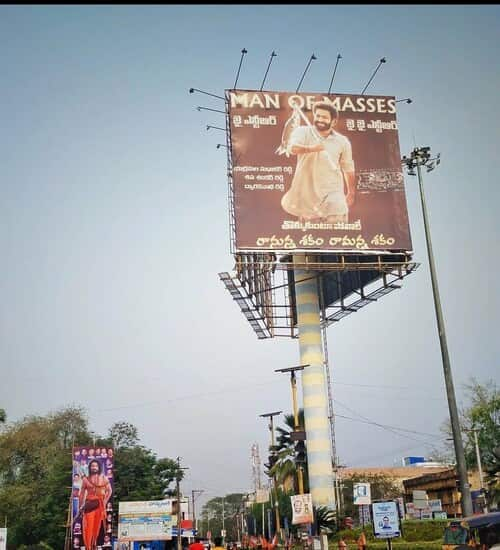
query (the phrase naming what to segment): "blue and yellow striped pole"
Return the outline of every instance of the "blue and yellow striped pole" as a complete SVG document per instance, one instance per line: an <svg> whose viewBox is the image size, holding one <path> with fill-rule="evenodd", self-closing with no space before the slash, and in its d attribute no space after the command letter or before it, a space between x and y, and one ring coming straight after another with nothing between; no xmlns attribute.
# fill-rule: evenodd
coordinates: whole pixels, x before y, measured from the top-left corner
<svg viewBox="0 0 500 550"><path fill-rule="evenodd" d="M331 509L335 509L335 496L333 482L332 458L327 391L327 380L325 374L321 330L317 277L315 272L295 268L295 286L300 355L300 364L310 364L302 373L303 403L307 447L307 456L310 491L314 507L325 506ZM294 255L294 264L305 263L305 255Z"/></svg>

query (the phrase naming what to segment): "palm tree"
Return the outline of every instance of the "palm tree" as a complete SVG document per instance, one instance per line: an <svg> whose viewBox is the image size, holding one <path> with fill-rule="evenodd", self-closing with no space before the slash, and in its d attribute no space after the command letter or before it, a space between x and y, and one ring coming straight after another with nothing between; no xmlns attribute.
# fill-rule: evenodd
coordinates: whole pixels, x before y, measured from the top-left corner
<svg viewBox="0 0 500 550"><path fill-rule="evenodd" d="M291 435L294 430L294 415L291 413L284 416L284 423L285 427L277 427L276 430L278 434L276 439L277 443L275 448L277 459L274 465L268 472L271 476L275 475L277 483L282 486L286 486L292 479L295 491L299 490L296 481L297 468L294 457L295 453L295 441L293 441ZM307 464L307 457L306 462L302 465L304 482L304 491L308 493ZM298 412L299 430L304 430L304 411L301 407Z"/></svg>
<svg viewBox="0 0 500 550"><path fill-rule="evenodd" d="M337 530L337 522L336 513L324 506L319 506L321 507L316 508L315 514L315 518L317 529L322 532L326 534L334 534Z"/></svg>

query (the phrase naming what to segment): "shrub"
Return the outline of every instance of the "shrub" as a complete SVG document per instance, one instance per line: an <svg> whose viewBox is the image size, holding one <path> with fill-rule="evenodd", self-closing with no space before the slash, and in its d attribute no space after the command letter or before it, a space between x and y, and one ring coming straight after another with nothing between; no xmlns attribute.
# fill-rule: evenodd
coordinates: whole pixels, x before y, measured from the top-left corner
<svg viewBox="0 0 500 550"><path fill-rule="evenodd" d="M449 522L448 520L405 520L403 523L403 536L405 540L409 542L424 541L439 541L443 539L444 531L445 528Z"/></svg>

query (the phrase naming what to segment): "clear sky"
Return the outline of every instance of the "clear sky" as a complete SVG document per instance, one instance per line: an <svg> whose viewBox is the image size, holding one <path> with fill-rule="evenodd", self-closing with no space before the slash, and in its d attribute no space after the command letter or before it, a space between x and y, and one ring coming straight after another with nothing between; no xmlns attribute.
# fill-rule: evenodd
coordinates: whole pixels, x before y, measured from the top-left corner
<svg viewBox="0 0 500 550"><path fill-rule="evenodd" d="M0 279L0 404L14 421L28 414L43 414L73 403L88 408L93 430L104 434L112 423L124 420L137 425L144 444L162 456L179 457L188 469L184 490L204 489L204 498L251 489L251 444L258 442L264 460L270 435L261 413L291 409L289 379L273 370L299 364L298 341L284 339L259 341L216 275L233 267L229 246L226 163L223 132L205 129L207 124L223 125L223 114L196 111L198 105L220 109L221 101L188 91L190 86L219 94L234 84L242 47L247 49L238 84L242 88L259 88L272 50L277 51L265 85L270 90L295 90L312 52L316 55L300 91L327 91L338 52L342 54L333 89L341 93L360 93L383 56L387 58L366 93L413 98L413 104L397 104L401 153L408 154L415 145L429 145L443 156L441 165L424 179L452 368L459 405L464 405L463 385L472 375L482 382L499 379L498 219L499 83L498 57L500 6L407 6L167 5L163 6L1 6L0 31L2 38L0 105L0 246L3 267ZM335 400L337 449L342 463L351 466L395 465L406 455L428 455L448 412L416 178L405 177L415 259L422 266L403 282L403 287L327 330ZM410 430L395 433L366 421Z"/></svg>

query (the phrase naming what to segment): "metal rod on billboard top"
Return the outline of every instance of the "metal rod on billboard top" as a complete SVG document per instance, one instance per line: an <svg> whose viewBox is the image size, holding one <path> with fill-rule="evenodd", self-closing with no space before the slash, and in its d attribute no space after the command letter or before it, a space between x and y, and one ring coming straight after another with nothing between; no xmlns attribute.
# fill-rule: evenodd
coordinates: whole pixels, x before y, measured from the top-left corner
<svg viewBox="0 0 500 550"><path fill-rule="evenodd" d="M226 111L221 110L217 109L210 108L199 106L198 106L195 108L199 111L204 110L216 112L224 114L226 114Z"/></svg>
<svg viewBox="0 0 500 550"><path fill-rule="evenodd" d="M217 144L216 148L219 149L221 147L223 147L227 148L227 145L223 144L219 144L221 143Z"/></svg>
<svg viewBox="0 0 500 550"><path fill-rule="evenodd" d="M277 55L274 50L273 50L271 54L269 62L260 88L260 91L262 91L267 75L271 64L273 59L273 57L277 56Z"/></svg>
<svg viewBox="0 0 500 550"><path fill-rule="evenodd" d="M338 53L337 58L335 66L333 73L328 91L328 94L332 93L331 92L332 87L334 79L339 61L342 57L339 52L339 55Z"/></svg>
<svg viewBox="0 0 500 550"><path fill-rule="evenodd" d="M237 83L239 77L240 71L242 64L243 58L247 51L244 47L241 51L241 56L239 65L238 69L237 74L233 88L236 89Z"/></svg>
<svg viewBox="0 0 500 550"><path fill-rule="evenodd" d="M317 59L317 57L313 53L310 58L308 63L300 80L296 90L296 94L298 92L306 73L312 61Z"/></svg>
<svg viewBox="0 0 500 550"><path fill-rule="evenodd" d="M403 98L405 99L400 99L395 101L395 103L402 102L404 101L405 102L408 104L412 103L412 99L410 98Z"/></svg>
<svg viewBox="0 0 500 550"><path fill-rule="evenodd" d="M189 93L194 93L195 91L213 97L226 101L226 98L223 97L215 94L198 89L194 88L190 88L189 91Z"/></svg>
<svg viewBox="0 0 500 550"><path fill-rule="evenodd" d="M386 58L384 57L382 57L379 62L379 64L370 78L368 82L361 93L362 96L366 90L373 79L375 75L379 69L382 64L386 62Z"/></svg>
<svg viewBox="0 0 500 550"><path fill-rule="evenodd" d="M207 132L210 129L217 129L225 132L228 131L224 128L219 127L210 125L207 125L206 128Z"/></svg>

